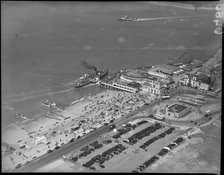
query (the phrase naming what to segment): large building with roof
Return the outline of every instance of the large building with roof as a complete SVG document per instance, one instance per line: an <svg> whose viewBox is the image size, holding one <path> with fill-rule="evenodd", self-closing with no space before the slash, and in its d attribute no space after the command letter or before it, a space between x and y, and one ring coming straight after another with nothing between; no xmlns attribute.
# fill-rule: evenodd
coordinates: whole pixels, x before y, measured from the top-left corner
<svg viewBox="0 0 224 175"><path fill-rule="evenodd" d="M146 93L150 93L154 94L161 95L161 88L163 84L163 82L161 82L159 78L151 75L146 71L139 69L131 69L133 70L128 70L124 72L123 71L120 77L120 80L126 83L129 83L130 86L132 86L132 83L134 86L138 86L137 84L135 85L133 83L137 83L141 85L139 87L142 91Z"/></svg>
<svg viewBox="0 0 224 175"><path fill-rule="evenodd" d="M131 69L133 70L129 70L122 72L122 73L120 77L121 80L128 82L136 82L141 84L147 82L151 82L151 83L155 81L158 81L157 78L151 76L147 73L148 72L143 70L137 69Z"/></svg>
<svg viewBox="0 0 224 175"><path fill-rule="evenodd" d="M159 66L153 66L150 70L149 68L148 73L150 76L158 79L158 81L165 83L165 84L170 82L172 81L172 77L171 74L173 73L171 69L171 71L168 71L168 66L164 66L163 65ZM174 71L174 68L173 69Z"/></svg>
<svg viewBox="0 0 224 175"><path fill-rule="evenodd" d="M202 67L198 69L197 74L197 75L202 74L206 74L207 76L211 76L211 70L209 68L205 67Z"/></svg>
<svg viewBox="0 0 224 175"><path fill-rule="evenodd" d="M166 107L165 111L167 116L178 118L180 118L184 116L190 112L191 112L190 108L189 108L186 106L182 104L180 104L174 103L176 104L172 104L167 107Z"/></svg>
<svg viewBox="0 0 224 175"><path fill-rule="evenodd" d="M160 65L156 65L157 71L158 69L161 73L172 76L174 72L178 70L179 68L179 67L171 65L163 64L158 64Z"/></svg>

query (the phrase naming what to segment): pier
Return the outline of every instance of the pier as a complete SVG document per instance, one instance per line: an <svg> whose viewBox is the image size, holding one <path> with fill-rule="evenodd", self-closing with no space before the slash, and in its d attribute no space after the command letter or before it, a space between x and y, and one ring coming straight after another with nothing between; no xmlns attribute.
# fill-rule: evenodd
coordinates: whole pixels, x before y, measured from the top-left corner
<svg viewBox="0 0 224 175"><path fill-rule="evenodd" d="M100 87L106 88L109 89L113 89L125 91L130 93L134 93L138 92L137 89L130 87L115 83L111 84L104 82L100 82Z"/></svg>

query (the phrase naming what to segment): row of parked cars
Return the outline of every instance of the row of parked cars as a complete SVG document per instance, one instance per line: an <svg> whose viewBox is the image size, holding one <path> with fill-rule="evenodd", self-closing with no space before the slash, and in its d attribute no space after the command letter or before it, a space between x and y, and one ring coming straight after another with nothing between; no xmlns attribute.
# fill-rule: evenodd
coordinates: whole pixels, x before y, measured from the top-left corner
<svg viewBox="0 0 224 175"><path fill-rule="evenodd" d="M181 137L178 138L170 144L163 148L157 155L158 156L154 156L152 157L141 165L135 170L131 171L134 173L137 172L141 172L145 170L150 166L155 163L155 162L159 160L159 156L163 156L167 154L170 150L175 148L177 146L184 142L184 139Z"/></svg>
<svg viewBox="0 0 224 175"><path fill-rule="evenodd" d="M128 144L133 145L143 138L150 135L152 133L159 129L161 129L163 126L159 123L155 123L155 124L148 127L136 133L127 139L123 140L125 142L130 143Z"/></svg>
<svg viewBox="0 0 224 175"><path fill-rule="evenodd" d="M135 124L133 124L133 125L129 123L125 125L120 129L118 129L116 134L112 136L113 138L117 139L121 137L123 135L139 126L143 124L149 122L147 121L143 120Z"/></svg>
<svg viewBox="0 0 224 175"><path fill-rule="evenodd" d="M155 156L152 157L137 168L137 170L133 170L133 173L138 172L142 172L143 171L158 160L159 160L159 157Z"/></svg>
<svg viewBox="0 0 224 175"><path fill-rule="evenodd" d="M141 144L140 148L144 149L151 144L157 140L166 136L167 135L171 134L175 129L173 128L169 128L169 129L162 133L161 133L158 135L152 138L147 141L142 145Z"/></svg>
<svg viewBox="0 0 224 175"><path fill-rule="evenodd" d="M103 144L98 142L99 141L95 141L86 146L80 149L80 151L82 151L82 153L80 153L80 154L76 156L71 158L71 161L75 162L80 158L85 157L93 152L97 149L101 149L99 148L103 147Z"/></svg>
<svg viewBox="0 0 224 175"><path fill-rule="evenodd" d="M105 151L100 155L101 154L97 155L90 160L84 164L82 165L85 167L87 167L91 169L95 169L92 167L91 166L95 163L99 163L100 167L103 168L104 168L103 162L104 163L106 161L107 161L113 157L114 155L118 155L119 154L126 149L122 144L119 144Z"/></svg>
<svg viewBox="0 0 224 175"><path fill-rule="evenodd" d="M164 156L165 155L171 150L185 141L184 140L182 137L180 137L174 141L172 141L174 142L170 144L163 148L158 154L160 156Z"/></svg>

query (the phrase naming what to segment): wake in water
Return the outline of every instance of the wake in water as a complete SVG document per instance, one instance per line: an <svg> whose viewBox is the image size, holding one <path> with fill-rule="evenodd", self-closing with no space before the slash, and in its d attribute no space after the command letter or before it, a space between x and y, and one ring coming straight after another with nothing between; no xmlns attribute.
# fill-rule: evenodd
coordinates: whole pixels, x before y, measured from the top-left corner
<svg viewBox="0 0 224 175"><path fill-rule="evenodd" d="M166 20L175 19L180 19L180 21L186 21L190 19L191 18L193 19L201 17L211 17L211 15L201 15L199 16L177 16L163 17L147 18L138 18L138 19L131 22L135 22L148 21L159 21L163 20L162 21Z"/></svg>

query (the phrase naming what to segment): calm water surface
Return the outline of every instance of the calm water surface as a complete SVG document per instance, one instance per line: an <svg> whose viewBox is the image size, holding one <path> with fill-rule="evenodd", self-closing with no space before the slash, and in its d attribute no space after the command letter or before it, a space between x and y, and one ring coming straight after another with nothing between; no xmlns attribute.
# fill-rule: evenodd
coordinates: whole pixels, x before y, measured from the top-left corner
<svg viewBox="0 0 224 175"><path fill-rule="evenodd" d="M41 99L49 99L53 100L61 106L66 106L75 100L99 91L97 86L76 89L72 87L72 81L88 71L81 64L81 60L87 60L88 63L99 68L103 66L111 71L115 71L126 67L137 66L161 63L167 58L177 58L185 52L190 52L198 59L208 59L221 45L221 36L213 33L215 26L214 21L215 11L200 10L197 12L178 8L157 6L144 3L120 3L112 2L108 3L96 2L51 2L47 3L29 2L17 3L19 2L2 2L2 9L2 108L2 127L5 127L16 120L11 115L13 110L20 112L32 117L39 113L48 111L49 110L39 104ZM182 22L178 20L168 20L165 26L162 21L131 23L133 22L121 23L116 20L126 14L132 16L146 18L176 16L194 16L190 20Z"/></svg>

